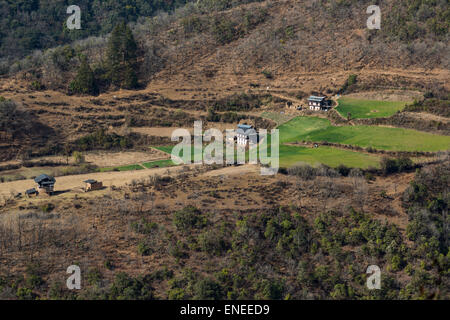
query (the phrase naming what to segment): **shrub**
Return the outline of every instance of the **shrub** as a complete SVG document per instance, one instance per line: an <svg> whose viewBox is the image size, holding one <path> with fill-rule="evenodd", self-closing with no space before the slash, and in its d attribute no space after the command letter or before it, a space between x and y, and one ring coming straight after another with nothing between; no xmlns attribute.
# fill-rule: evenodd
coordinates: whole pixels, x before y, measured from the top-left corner
<svg viewBox="0 0 450 320"><path fill-rule="evenodd" d="M223 236L212 230L209 230L199 235L198 240L199 245L201 250L211 255L219 255L226 251L229 245L225 240Z"/></svg>
<svg viewBox="0 0 450 320"><path fill-rule="evenodd" d="M409 170L413 168L413 164L412 160L406 157L398 158L399 159L394 159L386 158L386 157L381 160L381 168L382 172L386 175L394 173L401 172Z"/></svg>
<svg viewBox="0 0 450 320"><path fill-rule="evenodd" d="M257 96L259 95L242 93L243 94L234 94L228 97L218 100L213 106L214 111L247 111L258 108L262 105L265 99L270 99L272 95Z"/></svg>
<svg viewBox="0 0 450 320"><path fill-rule="evenodd" d="M352 74L350 75L349 76L347 81L347 85L349 86L353 86L352 85L356 84L357 80L357 75L353 74Z"/></svg>
<svg viewBox="0 0 450 320"><path fill-rule="evenodd" d="M374 181L375 179L375 175L374 177L373 173L369 172L365 172L364 177L367 182Z"/></svg>
<svg viewBox="0 0 450 320"><path fill-rule="evenodd" d="M131 228L137 233L145 234L149 234L158 229L158 224L153 222L147 222L143 217L140 221L131 223Z"/></svg>
<svg viewBox="0 0 450 320"><path fill-rule="evenodd" d="M102 277L102 275L99 269L97 268L89 268L87 275L87 282L91 285L95 285L99 283Z"/></svg>
<svg viewBox="0 0 450 320"><path fill-rule="evenodd" d="M273 77L272 73L269 71L265 69L265 70L262 71L262 74L268 79L272 79Z"/></svg>
<svg viewBox="0 0 450 320"><path fill-rule="evenodd" d="M200 210L192 206L188 206L181 210L174 213L174 217L173 222L177 229L182 232L188 232L192 229L197 228L203 228L207 224L207 220L202 214Z"/></svg>
<svg viewBox="0 0 450 320"><path fill-rule="evenodd" d="M304 165L299 165L292 167L288 169L288 174L298 176L305 180L313 180L316 176L316 169L306 164L302 164Z"/></svg>
<svg viewBox="0 0 450 320"><path fill-rule="evenodd" d="M45 88L45 86L39 81L36 80L32 82L30 86L32 90L39 91L44 90Z"/></svg>
<svg viewBox="0 0 450 320"><path fill-rule="evenodd" d="M44 213L48 213L52 211L55 207L52 203L48 203L44 205L41 208Z"/></svg>
<svg viewBox="0 0 450 320"><path fill-rule="evenodd" d="M111 260L107 259L104 263L104 267L109 270L113 270L114 266L113 262Z"/></svg>
<svg viewBox="0 0 450 320"><path fill-rule="evenodd" d="M175 289L170 289L168 293L168 299L171 300L186 300L187 296L187 295L184 289L180 288L173 288Z"/></svg>
<svg viewBox="0 0 450 320"><path fill-rule="evenodd" d="M211 32L215 39L219 44L226 44L238 38L239 36L236 23L229 19L223 17L219 19L215 18L212 23Z"/></svg>
<svg viewBox="0 0 450 320"><path fill-rule="evenodd" d="M16 295L19 300L31 300L35 298L36 296L32 291L31 289L22 287L18 289Z"/></svg>
<svg viewBox="0 0 450 320"><path fill-rule="evenodd" d="M351 169L344 165L339 165L337 169L338 172L343 176L347 177L349 174L351 170Z"/></svg>
<svg viewBox="0 0 450 320"><path fill-rule="evenodd" d="M186 246L182 241L178 241L169 245L169 253L174 257L178 259L182 259L190 257L186 251L185 252Z"/></svg>
<svg viewBox="0 0 450 320"><path fill-rule="evenodd" d="M285 286L283 281L279 280L267 280L263 281L263 294L266 299L275 300L279 300L283 298L283 293L285 289Z"/></svg>
<svg viewBox="0 0 450 320"><path fill-rule="evenodd" d="M74 160L75 163L80 164L85 162L85 160L84 156L81 152L75 151L72 154L72 156Z"/></svg>
<svg viewBox="0 0 450 320"><path fill-rule="evenodd" d="M383 172L385 175L398 172L398 165L396 160L395 159L391 159L384 157L381 161L381 168Z"/></svg>
<svg viewBox="0 0 450 320"><path fill-rule="evenodd" d="M204 300L218 300L222 299L223 295L223 290L219 283L211 279L202 279L196 283L194 289L195 295L195 299Z"/></svg>
<svg viewBox="0 0 450 320"><path fill-rule="evenodd" d="M120 136L114 133L108 134L104 129L100 129L95 132L91 134L82 137L73 142L73 149L84 151L99 149L111 150L112 149L123 149L130 148L133 144L130 137L137 138L133 135L125 136Z"/></svg>
<svg viewBox="0 0 450 320"><path fill-rule="evenodd" d="M357 75L353 74L350 74L347 80L339 91L341 93L345 93L343 92L349 91L349 90L351 87L356 85L357 81Z"/></svg>
<svg viewBox="0 0 450 320"><path fill-rule="evenodd" d="M312 180L316 178L317 176L336 177L338 176L338 172L335 170L324 165L320 165L319 167L315 168L307 164L300 164L295 166L288 169L288 174L291 175L298 176L305 180Z"/></svg>
<svg viewBox="0 0 450 320"><path fill-rule="evenodd" d="M43 284L44 282L44 281L40 275L36 274L32 274L27 277L26 283L28 287L32 288L36 288Z"/></svg>
<svg viewBox="0 0 450 320"><path fill-rule="evenodd" d="M149 282L145 279L137 278L133 278L123 272L119 272L116 276L114 281L110 289L110 293L109 295L111 299L126 300L149 300L154 298L153 293L153 288Z"/></svg>
<svg viewBox="0 0 450 320"><path fill-rule="evenodd" d="M196 16L189 16L181 20L181 24L186 34L197 33L201 33L205 28L205 22L200 18Z"/></svg>
<svg viewBox="0 0 450 320"><path fill-rule="evenodd" d="M410 158L402 157L404 158L397 159L397 163L399 172L401 172L412 169L413 167L413 162Z"/></svg>
<svg viewBox="0 0 450 320"><path fill-rule="evenodd" d="M145 242L140 242L137 247L137 250L139 254L143 256L147 256L151 254L152 250Z"/></svg>

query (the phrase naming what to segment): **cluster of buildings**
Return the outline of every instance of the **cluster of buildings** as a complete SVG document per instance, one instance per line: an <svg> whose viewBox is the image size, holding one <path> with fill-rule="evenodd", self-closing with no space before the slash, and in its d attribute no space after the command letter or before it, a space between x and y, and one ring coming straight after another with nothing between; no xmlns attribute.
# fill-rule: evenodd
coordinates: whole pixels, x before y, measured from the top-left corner
<svg viewBox="0 0 450 320"><path fill-rule="evenodd" d="M239 124L235 130L236 133L232 141L228 142L236 143L238 146L245 147L251 147L257 145L259 142L259 135L257 132L256 128L251 125L245 124ZM39 191L47 194L52 195L54 191L54 186L56 181L53 177L43 174L34 179L37 184L37 189L33 188L26 191L26 195L30 197L39 195ZM308 98L308 106L311 111L327 111L331 109L331 104L326 96L315 96L313 95ZM84 181L85 185L85 192L102 189L103 185L102 183L92 179ZM298 110L302 110L302 106L296 106ZM292 103L288 103L289 107L292 107Z"/></svg>
<svg viewBox="0 0 450 320"><path fill-rule="evenodd" d="M250 147L259 143L259 136L256 130L253 126L246 124L239 124L235 130L236 134L234 141L238 146ZM308 98L308 106L309 110L316 111L329 111L331 108L331 101L325 96L315 96L313 95ZM303 107L295 105L291 102L288 102L288 108L296 107L299 111Z"/></svg>
<svg viewBox="0 0 450 320"><path fill-rule="evenodd" d="M27 197L34 197L39 196L40 192L51 196L54 192L54 188L56 181L54 177L45 174L41 174L33 180L36 182L37 186L34 188L27 190L25 193ZM103 183L92 179L88 180L84 181L85 185L84 191L86 192L103 189Z"/></svg>

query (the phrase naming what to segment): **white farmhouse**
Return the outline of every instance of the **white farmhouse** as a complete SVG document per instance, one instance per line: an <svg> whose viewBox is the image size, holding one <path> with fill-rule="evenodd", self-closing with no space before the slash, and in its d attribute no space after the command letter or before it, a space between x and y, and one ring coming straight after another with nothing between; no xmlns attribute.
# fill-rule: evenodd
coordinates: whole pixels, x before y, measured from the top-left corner
<svg viewBox="0 0 450 320"><path fill-rule="evenodd" d="M327 111L331 108L330 107L327 100L325 96L310 96L308 99L308 101L309 109L315 111Z"/></svg>
<svg viewBox="0 0 450 320"><path fill-rule="evenodd" d="M245 146L249 145L249 146L257 144L259 139L258 135L254 127L250 125L243 124L239 124L237 127L236 134L236 141L238 146Z"/></svg>

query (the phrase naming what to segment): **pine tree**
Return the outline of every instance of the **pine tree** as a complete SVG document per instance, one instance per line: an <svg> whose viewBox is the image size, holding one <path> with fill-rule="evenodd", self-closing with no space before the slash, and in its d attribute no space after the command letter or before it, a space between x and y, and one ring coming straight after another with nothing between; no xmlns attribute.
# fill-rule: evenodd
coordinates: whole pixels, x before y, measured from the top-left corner
<svg viewBox="0 0 450 320"><path fill-rule="evenodd" d="M129 89L136 88L138 84L137 77L137 45L131 30L124 22L115 27L111 34L108 44L106 56L107 64L107 76L113 85Z"/></svg>
<svg viewBox="0 0 450 320"><path fill-rule="evenodd" d="M75 93L84 94L97 94L98 90L93 72L89 65L86 57L82 57L80 67L76 76L74 80L70 84L70 88L71 92Z"/></svg>

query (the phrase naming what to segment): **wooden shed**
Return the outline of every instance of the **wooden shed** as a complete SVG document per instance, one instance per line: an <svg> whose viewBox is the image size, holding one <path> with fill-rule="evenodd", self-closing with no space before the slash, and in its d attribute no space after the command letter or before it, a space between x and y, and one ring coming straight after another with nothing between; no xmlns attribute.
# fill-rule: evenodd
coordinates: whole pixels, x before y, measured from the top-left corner
<svg viewBox="0 0 450 320"><path fill-rule="evenodd" d="M99 190L103 188L103 186L102 182L99 182L95 180L91 179L84 181L86 185L85 188L85 192L93 191L95 190Z"/></svg>
<svg viewBox="0 0 450 320"><path fill-rule="evenodd" d="M39 192L34 188L27 190L25 193L28 198L35 197L37 197L39 194Z"/></svg>

